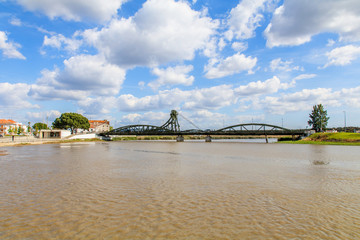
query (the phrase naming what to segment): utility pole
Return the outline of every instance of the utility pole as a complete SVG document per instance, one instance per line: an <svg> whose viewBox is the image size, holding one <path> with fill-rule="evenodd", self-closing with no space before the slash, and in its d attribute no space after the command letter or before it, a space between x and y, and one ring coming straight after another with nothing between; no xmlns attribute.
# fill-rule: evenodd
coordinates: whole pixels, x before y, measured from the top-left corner
<svg viewBox="0 0 360 240"><path fill-rule="evenodd" d="M344 130L346 133L346 111L342 111L344 112Z"/></svg>

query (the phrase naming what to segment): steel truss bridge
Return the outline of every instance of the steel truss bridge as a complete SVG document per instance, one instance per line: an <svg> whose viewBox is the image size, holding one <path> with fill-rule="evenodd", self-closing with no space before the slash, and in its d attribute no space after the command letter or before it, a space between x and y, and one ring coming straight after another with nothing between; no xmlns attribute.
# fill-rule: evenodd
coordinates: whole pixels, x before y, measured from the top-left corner
<svg viewBox="0 0 360 240"><path fill-rule="evenodd" d="M101 134L101 135L105 136L128 135L135 135L139 136L150 135L173 135L178 136L178 141L181 141L181 137L184 135L205 135L209 137L206 139L211 141L211 135L218 135L257 136L265 136L267 140L267 136L281 136L285 135L294 137L295 136L305 136L308 130L304 129L289 129L273 125L262 123L253 123L239 124L226 127L216 130L202 130L200 129L188 119L181 115L186 120L190 122L197 129L184 130L180 130L180 126L178 122L178 117L179 113L175 110L171 110L170 117L166 123L161 126L145 125L140 124L123 126Z"/></svg>

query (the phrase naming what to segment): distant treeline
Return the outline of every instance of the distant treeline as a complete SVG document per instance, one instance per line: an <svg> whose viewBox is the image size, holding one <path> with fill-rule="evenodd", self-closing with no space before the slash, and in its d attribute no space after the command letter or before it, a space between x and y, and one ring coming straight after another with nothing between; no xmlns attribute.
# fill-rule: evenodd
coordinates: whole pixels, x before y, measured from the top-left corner
<svg viewBox="0 0 360 240"><path fill-rule="evenodd" d="M346 127L346 132L355 132L360 130L360 127L358 127L348 126L350 127ZM338 131L339 132L345 132L345 128L343 127L338 127L336 128L328 128L328 130L334 129Z"/></svg>

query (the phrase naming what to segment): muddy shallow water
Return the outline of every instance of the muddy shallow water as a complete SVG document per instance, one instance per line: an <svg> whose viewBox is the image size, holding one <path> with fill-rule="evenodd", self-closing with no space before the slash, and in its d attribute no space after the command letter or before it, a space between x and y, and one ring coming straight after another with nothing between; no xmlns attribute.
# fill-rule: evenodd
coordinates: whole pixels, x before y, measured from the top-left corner
<svg viewBox="0 0 360 240"><path fill-rule="evenodd" d="M271 144L222 142L140 142L79 143L29 146L2 148L0 154L0 239L225 239L360 239L360 147Z"/></svg>

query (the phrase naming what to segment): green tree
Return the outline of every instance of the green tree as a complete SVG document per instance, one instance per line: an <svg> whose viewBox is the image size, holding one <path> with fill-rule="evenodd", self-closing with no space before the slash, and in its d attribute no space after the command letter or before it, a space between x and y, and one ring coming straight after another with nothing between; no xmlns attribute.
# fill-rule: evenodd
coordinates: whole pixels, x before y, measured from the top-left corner
<svg viewBox="0 0 360 240"><path fill-rule="evenodd" d="M11 125L8 130L8 133L12 135L12 134L14 131L13 127Z"/></svg>
<svg viewBox="0 0 360 240"><path fill-rule="evenodd" d="M70 129L72 134L73 134L75 129L79 128L88 130L90 127L90 125L88 119L80 114L76 113L64 113L58 118L56 118L52 125L53 125L53 128L64 129Z"/></svg>
<svg viewBox="0 0 360 240"><path fill-rule="evenodd" d="M40 130L44 129L48 129L48 128L47 124L39 122L37 123L36 123L31 127L37 132Z"/></svg>
<svg viewBox="0 0 360 240"><path fill-rule="evenodd" d="M309 114L310 119L308 121L309 126L312 126L312 130L313 128L316 132L320 132L324 130L322 129L326 129L329 118L328 116L327 118L327 112L324 108L322 104L317 104L319 105L314 105L311 114Z"/></svg>
<svg viewBox="0 0 360 240"><path fill-rule="evenodd" d="M23 133L24 131L23 127L21 126L19 126L18 129L17 134L19 135Z"/></svg>

